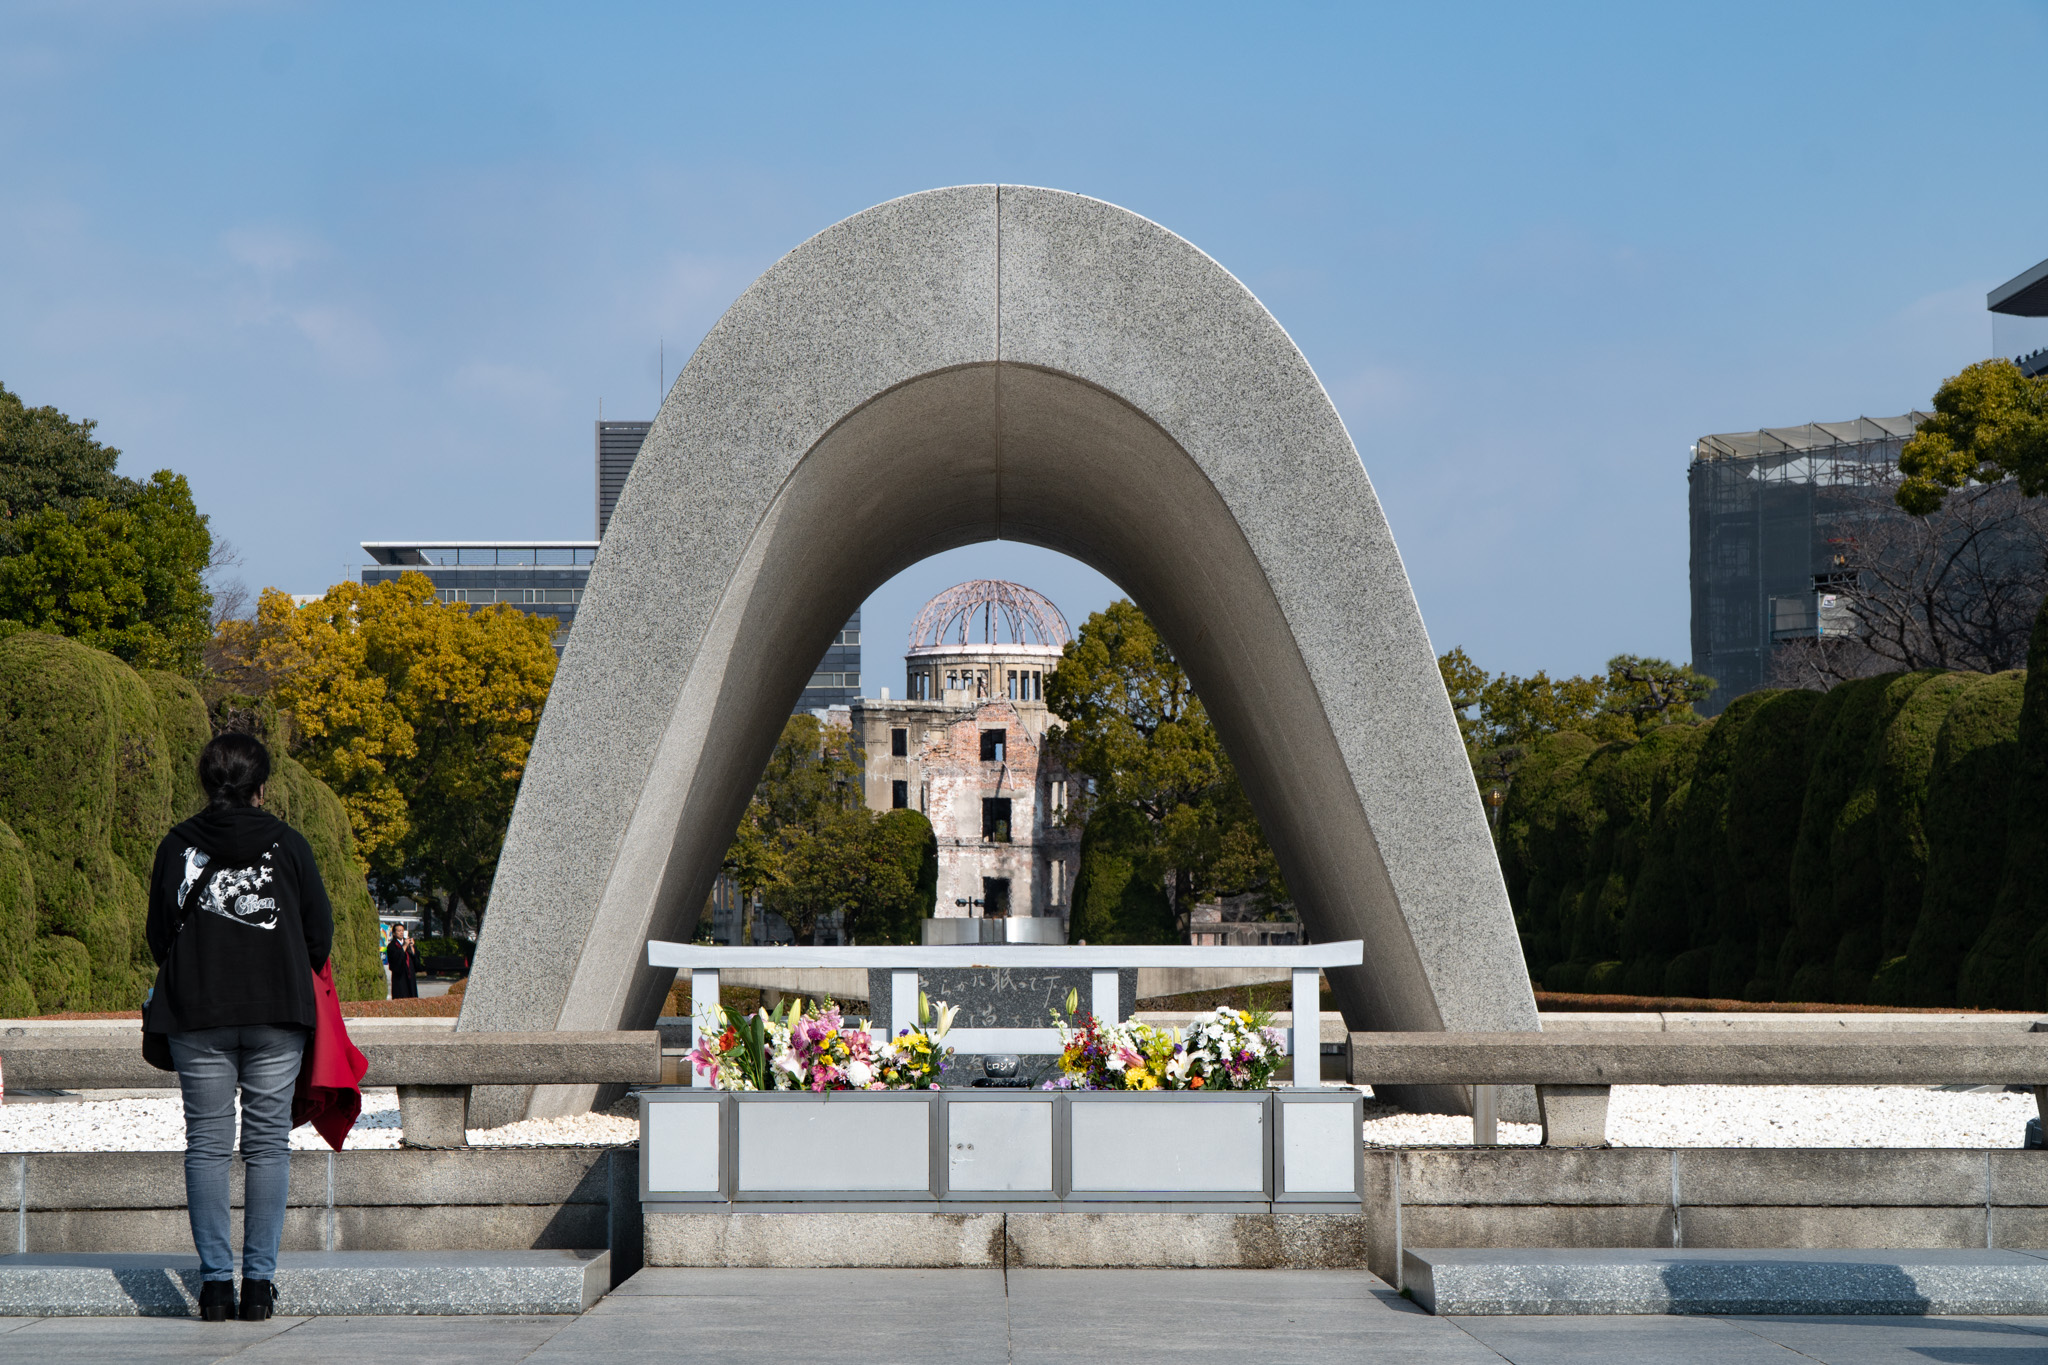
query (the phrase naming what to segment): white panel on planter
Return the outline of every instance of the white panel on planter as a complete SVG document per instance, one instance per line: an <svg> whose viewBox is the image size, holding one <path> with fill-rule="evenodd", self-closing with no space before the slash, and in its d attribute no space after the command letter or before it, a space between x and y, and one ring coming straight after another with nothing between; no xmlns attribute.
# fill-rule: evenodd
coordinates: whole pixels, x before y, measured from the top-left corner
<svg viewBox="0 0 2048 1365"><path fill-rule="evenodd" d="M1078 1192L1264 1192L1264 1099L1180 1099L1149 1095L1129 1099L1077 1100L1071 1104L1071 1187Z"/></svg>
<svg viewBox="0 0 2048 1365"><path fill-rule="evenodd" d="M650 1194L665 1192L705 1193L719 1190L721 1105L715 1102L648 1102L647 1107L647 1175Z"/></svg>
<svg viewBox="0 0 2048 1365"><path fill-rule="evenodd" d="M738 1190L743 1191L892 1191L925 1192L930 1191L930 1102L922 1097L900 1101L854 1094L843 1096L738 1103Z"/></svg>
<svg viewBox="0 0 2048 1365"><path fill-rule="evenodd" d="M1051 1191L1053 1182L1053 1105L1048 1102L961 1102L946 1104L949 1187L951 1191Z"/></svg>
<svg viewBox="0 0 2048 1365"><path fill-rule="evenodd" d="M1362 1139L1354 1124L1353 1106L1347 1103L1288 1103L1282 1097L1280 1189L1286 1193L1353 1193L1356 1189L1355 1156Z"/></svg>

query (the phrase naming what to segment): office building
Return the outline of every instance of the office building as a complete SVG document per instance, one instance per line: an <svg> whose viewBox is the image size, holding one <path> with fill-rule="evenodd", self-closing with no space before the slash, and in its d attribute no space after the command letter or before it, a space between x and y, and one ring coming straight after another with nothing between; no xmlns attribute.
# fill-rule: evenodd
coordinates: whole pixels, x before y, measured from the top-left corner
<svg viewBox="0 0 2048 1365"><path fill-rule="evenodd" d="M373 562L362 569L361 581L366 585L395 580L407 572L423 573L433 583L440 600L480 606L506 602L532 614L550 617L557 623L556 651L564 647L598 547L597 541L507 541L378 541L361 543Z"/></svg>
<svg viewBox="0 0 2048 1365"><path fill-rule="evenodd" d="M2026 376L2038 377L2048 373L2048 261L2042 262L1989 292L1986 306L1992 314L1994 354L2012 358Z"/></svg>
<svg viewBox="0 0 2048 1365"><path fill-rule="evenodd" d="M652 422L600 421L596 425L595 458L596 488L596 535L602 539L633 463L651 427Z"/></svg>
<svg viewBox="0 0 2048 1365"><path fill-rule="evenodd" d="M363 566L361 580L365 585L394 580L408 571L426 574L442 601L483 605L506 603L556 621L555 648L564 649L598 548L651 422L598 421L595 432L596 541L481 541L427 540L362 542L373 563ZM799 714L851 706L861 695L860 613L856 611L830 643L793 709Z"/></svg>

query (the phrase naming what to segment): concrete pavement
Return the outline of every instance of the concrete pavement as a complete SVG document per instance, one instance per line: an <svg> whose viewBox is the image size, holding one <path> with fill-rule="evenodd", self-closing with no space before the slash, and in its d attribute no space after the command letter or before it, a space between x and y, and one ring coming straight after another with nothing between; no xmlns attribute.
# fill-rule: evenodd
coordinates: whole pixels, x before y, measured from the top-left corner
<svg viewBox="0 0 2048 1365"><path fill-rule="evenodd" d="M1386 1361L1407 1365L1637 1365L1748 1365L1756 1363L2048 1365L2048 1318L1780 1317L1433 1318L1368 1274L1354 1271L930 1271L649 1269L641 1272L587 1313L574 1317L279 1318L270 1323L209 1325L188 1319L0 1319L0 1358L9 1362L350 1360L358 1362L622 1362L709 1359L780 1364L821 1355L840 1360L968 1365L1051 1362L1303 1365Z"/></svg>

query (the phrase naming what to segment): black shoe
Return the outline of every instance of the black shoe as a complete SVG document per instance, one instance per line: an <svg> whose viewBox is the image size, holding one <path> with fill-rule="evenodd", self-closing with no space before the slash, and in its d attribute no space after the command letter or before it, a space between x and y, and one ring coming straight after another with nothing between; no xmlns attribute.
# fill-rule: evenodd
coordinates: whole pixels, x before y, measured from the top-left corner
<svg viewBox="0 0 2048 1365"><path fill-rule="evenodd" d="M235 1286L232 1280L207 1281L202 1284L198 1302L201 1319L210 1322L224 1322L234 1316L236 1308Z"/></svg>
<svg viewBox="0 0 2048 1365"><path fill-rule="evenodd" d="M244 1321L264 1321L272 1317L275 1301L273 1281L244 1278L241 1285L240 1319Z"/></svg>

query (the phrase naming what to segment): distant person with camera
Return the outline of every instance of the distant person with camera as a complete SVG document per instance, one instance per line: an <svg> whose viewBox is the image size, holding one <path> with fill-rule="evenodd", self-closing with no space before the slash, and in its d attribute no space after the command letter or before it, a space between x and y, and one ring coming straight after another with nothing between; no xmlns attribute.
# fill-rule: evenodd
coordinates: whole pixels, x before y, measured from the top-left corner
<svg viewBox="0 0 2048 1365"><path fill-rule="evenodd" d="M417 986L418 956L416 945L404 924L396 924L394 928L392 938L386 950L386 963L390 971L391 999L417 998L419 994Z"/></svg>

